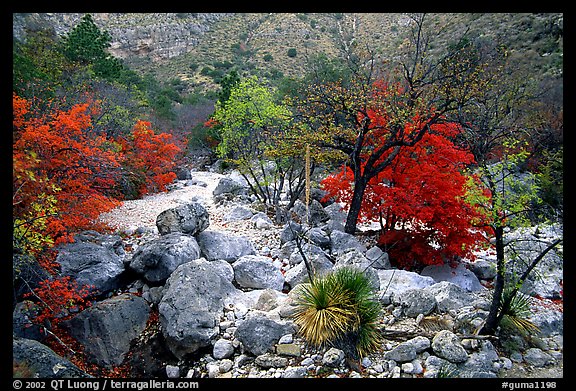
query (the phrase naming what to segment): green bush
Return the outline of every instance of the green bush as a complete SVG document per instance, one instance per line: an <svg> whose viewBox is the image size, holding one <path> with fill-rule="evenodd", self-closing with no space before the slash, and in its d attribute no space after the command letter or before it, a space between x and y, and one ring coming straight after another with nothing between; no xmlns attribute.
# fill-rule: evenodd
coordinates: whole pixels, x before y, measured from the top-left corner
<svg viewBox="0 0 576 391"><path fill-rule="evenodd" d="M296 57L297 53L297 52L296 48L292 48L288 49L287 53L288 57Z"/></svg>

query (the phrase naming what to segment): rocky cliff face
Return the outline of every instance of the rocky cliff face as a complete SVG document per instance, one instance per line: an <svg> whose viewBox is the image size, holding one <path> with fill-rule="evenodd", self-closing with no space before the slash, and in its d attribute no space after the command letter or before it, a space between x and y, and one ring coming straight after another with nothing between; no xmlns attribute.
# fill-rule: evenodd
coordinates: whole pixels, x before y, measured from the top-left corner
<svg viewBox="0 0 576 391"><path fill-rule="evenodd" d="M112 37L110 52L115 56L124 59L145 57L153 61L169 59L186 53L198 44L201 36L209 30L215 22L232 14L223 13L94 13L92 15L96 24L103 30L108 31ZM25 39L27 31L50 27L58 35L63 35L78 23L84 14L80 13L20 13L13 15L13 34L16 39Z"/></svg>

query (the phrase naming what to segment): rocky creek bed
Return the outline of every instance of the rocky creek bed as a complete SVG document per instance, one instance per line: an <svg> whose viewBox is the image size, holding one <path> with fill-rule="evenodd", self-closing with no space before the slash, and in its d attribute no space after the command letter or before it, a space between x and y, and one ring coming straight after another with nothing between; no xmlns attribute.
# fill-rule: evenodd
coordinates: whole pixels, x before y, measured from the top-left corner
<svg viewBox="0 0 576 391"><path fill-rule="evenodd" d="M127 376L165 378L425 378L451 377L468 378L563 378L563 341L562 260L552 256L542 263L539 278L526 285L533 295L531 320L541 332L525 338L514 334L501 339L480 337L476 333L488 314L494 261L492 254L481 254L477 262L463 262L455 269L448 265L430 266L417 273L393 268L382 250L375 246L370 235L349 236L343 232L344 215L336 204L324 207L315 201L306 250L318 271L343 265L357 265L368 273L384 309L381 324L385 337L381 350L357 362L349 361L341 349L310 346L302 339L292 319L294 288L306 278L304 265L295 245L293 230L303 229L301 224L276 225L252 199L238 174L195 171L174 183L169 191L126 202L120 207L100 217L116 230L113 235L89 231L77 236L77 242L63 247L58 258L64 274L73 275L78 281L95 285L104 296L98 301L63 324L82 347L87 360L103 369L126 368ZM37 340L42 340L39 331L29 326L28 303L19 303L14 313L14 361L32 365L41 377L79 377L90 376ZM555 237L563 227L549 226L508 235ZM297 204L293 213L302 215L301 205Z"/></svg>

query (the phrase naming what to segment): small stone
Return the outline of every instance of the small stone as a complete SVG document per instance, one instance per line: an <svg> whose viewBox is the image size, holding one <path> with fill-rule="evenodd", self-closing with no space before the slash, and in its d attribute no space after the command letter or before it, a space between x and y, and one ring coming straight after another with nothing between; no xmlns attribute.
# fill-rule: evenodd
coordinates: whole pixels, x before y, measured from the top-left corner
<svg viewBox="0 0 576 391"><path fill-rule="evenodd" d="M180 376L180 369L178 366L168 365L166 367L166 373L168 378L179 378Z"/></svg>
<svg viewBox="0 0 576 391"><path fill-rule="evenodd" d="M233 364L232 360L228 359L222 359L218 365L220 373L224 373L228 372L232 369L233 365Z"/></svg>
<svg viewBox="0 0 576 391"><path fill-rule="evenodd" d="M314 365L314 360L312 358L308 357L308 358L303 359L300 364L303 366L307 367L311 365Z"/></svg>
<svg viewBox="0 0 576 391"><path fill-rule="evenodd" d="M293 342L293 335L291 334L286 334L279 339L278 344L289 344Z"/></svg>
<svg viewBox="0 0 576 391"><path fill-rule="evenodd" d="M343 351L339 349L333 348L331 348L323 355L322 362L325 366L326 365L333 367L338 367L343 361L345 357L345 355Z"/></svg>
<svg viewBox="0 0 576 391"><path fill-rule="evenodd" d="M234 347L231 341L224 339L218 339L214 345L213 350L213 357L218 360L222 359L226 359L230 357L234 354Z"/></svg>
<svg viewBox="0 0 576 391"><path fill-rule="evenodd" d="M286 343L284 344L277 344L276 347L276 353L280 355L295 357L300 357L301 353L301 350L299 345L291 343Z"/></svg>
<svg viewBox="0 0 576 391"><path fill-rule="evenodd" d="M280 368L288 366L288 358L282 357L268 353L256 356L255 363L262 368Z"/></svg>
<svg viewBox="0 0 576 391"><path fill-rule="evenodd" d="M306 377L307 372L306 368L301 366L299 367L292 367L290 366L285 369L283 374L282 377L285 378L302 378Z"/></svg>

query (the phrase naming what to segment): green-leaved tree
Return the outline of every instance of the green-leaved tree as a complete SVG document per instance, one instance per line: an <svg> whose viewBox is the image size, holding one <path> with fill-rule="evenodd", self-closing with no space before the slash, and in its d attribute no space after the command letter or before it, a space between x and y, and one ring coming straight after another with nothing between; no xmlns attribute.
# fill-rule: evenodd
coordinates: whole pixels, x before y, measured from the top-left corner
<svg viewBox="0 0 576 391"><path fill-rule="evenodd" d="M278 222L285 220L280 205L280 196L285 191L290 194L290 203L283 209L289 209L296 201L304 189L304 150L284 149L283 141L291 134L291 113L287 108L276 100L275 90L253 76L241 79L231 85L228 99L217 102L210 122L219 130L221 141L217 147L217 154L237 166L241 174L248 183L253 194L263 203L273 208Z"/></svg>

